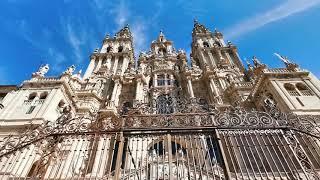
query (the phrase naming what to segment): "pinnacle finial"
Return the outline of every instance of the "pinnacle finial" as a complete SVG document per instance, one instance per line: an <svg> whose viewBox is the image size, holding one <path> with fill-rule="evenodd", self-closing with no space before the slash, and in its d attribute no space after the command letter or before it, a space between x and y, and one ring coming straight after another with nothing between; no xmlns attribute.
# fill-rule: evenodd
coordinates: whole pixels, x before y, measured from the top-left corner
<svg viewBox="0 0 320 180"><path fill-rule="evenodd" d="M288 69L294 70L300 67L299 66L299 65L295 63L292 63L289 59L288 57L280 55L281 54L275 53L273 54L278 57L285 65Z"/></svg>
<svg viewBox="0 0 320 180"><path fill-rule="evenodd" d="M257 67L263 65L260 61L256 56L253 56L252 59L254 66Z"/></svg>
<svg viewBox="0 0 320 180"><path fill-rule="evenodd" d="M164 36L163 31L163 29L160 29L160 33L159 36Z"/></svg>
<svg viewBox="0 0 320 180"><path fill-rule="evenodd" d="M161 28L158 39L159 42L163 42L167 40L166 39L162 29Z"/></svg>
<svg viewBox="0 0 320 180"><path fill-rule="evenodd" d="M197 19L198 18L194 18L194 25L198 24L199 23Z"/></svg>

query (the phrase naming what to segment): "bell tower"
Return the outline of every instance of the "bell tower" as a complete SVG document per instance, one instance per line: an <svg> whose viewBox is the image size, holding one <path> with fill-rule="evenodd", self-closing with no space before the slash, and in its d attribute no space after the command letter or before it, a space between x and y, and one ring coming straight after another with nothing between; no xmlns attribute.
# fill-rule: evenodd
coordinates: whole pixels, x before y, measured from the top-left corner
<svg viewBox="0 0 320 180"><path fill-rule="evenodd" d="M106 102L106 108L114 108L118 106L121 92L122 91L124 75L126 72L134 67L134 59L133 46L132 35L129 26L127 25L114 35L114 38L107 34L103 41L101 49L96 49L90 57L90 62L86 71L83 78L86 82L87 81L85 89L90 90L96 91L97 95L101 98L103 102Z"/></svg>
<svg viewBox="0 0 320 180"><path fill-rule="evenodd" d="M194 23L194 27L192 33L192 45L191 64L192 68L200 68L203 72L203 79L206 83L203 85L207 87L207 91L209 95L208 101L212 103L217 105L222 106L229 104L228 99L223 96L225 96L224 91L234 83L239 83L244 81L244 74L245 70L238 55L236 46L235 46L230 42L225 43L222 33L216 30L212 32L202 24L195 20ZM204 95L199 94L200 97Z"/></svg>
<svg viewBox="0 0 320 180"><path fill-rule="evenodd" d="M180 75L186 66L186 55L184 51L180 50L176 51L173 46L173 42L167 39L161 30L156 40L152 41L149 52L145 53L141 53L139 57L138 72L138 76L137 81L144 82L144 87L141 85L137 86L137 90L136 101L150 101L151 99L155 99L161 96L167 97L173 95L178 96L182 94L178 94L181 89L180 87L185 85L182 84Z"/></svg>

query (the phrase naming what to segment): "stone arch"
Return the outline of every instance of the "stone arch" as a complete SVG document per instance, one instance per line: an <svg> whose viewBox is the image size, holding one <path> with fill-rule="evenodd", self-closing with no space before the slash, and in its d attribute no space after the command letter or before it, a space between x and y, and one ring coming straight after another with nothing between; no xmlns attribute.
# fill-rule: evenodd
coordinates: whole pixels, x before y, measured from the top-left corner
<svg viewBox="0 0 320 180"><path fill-rule="evenodd" d="M42 92L40 95L39 99L43 100L47 98L48 94L48 92Z"/></svg>
<svg viewBox="0 0 320 180"><path fill-rule="evenodd" d="M283 85L286 90L289 94L291 96L300 96L300 95L293 84L289 83L286 83Z"/></svg>
<svg viewBox="0 0 320 180"><path fill-rule="evenodd" d="M28 97L28 101L29 99L30 101L35 99L38 95L36 92L32 92L34 93L30 93Z"/></svg>
<svg viewBox="0 0 320 180"><path fill-rule="evenodd" d="M203 47L208 48L210 47L209 43L206 41L203 42Z"/></svg>
<svg viewBox="0 0 320 180"><path fill-rule="evenodd" d="M296 87L303 96L313 96L313 92L303 83L299 82L301 83L298 83L295 85Z"/></svg>
<svg viewBox="0 0 320 180"><path fill-rule="evenodd" d="M106 49L107 54L108 53L112 52L112 46L110 44Z"/></svg>
<svg viewBox="0 0 320 180"><path fill-rule="evenodd" d="M124 48L121 44L118 48L118 52L121 53L119 52L123 52Z"/></svg>

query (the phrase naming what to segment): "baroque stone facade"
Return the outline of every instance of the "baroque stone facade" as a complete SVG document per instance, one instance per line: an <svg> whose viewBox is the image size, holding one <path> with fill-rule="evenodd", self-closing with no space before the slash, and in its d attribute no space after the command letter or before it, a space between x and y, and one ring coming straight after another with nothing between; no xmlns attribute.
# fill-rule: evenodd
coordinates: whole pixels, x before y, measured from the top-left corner
<svg viewBox="0 0 320 180"><path fill-rule="evenodd" d="M0 86L0 135L4 140L9 134L16 135L31 125L39 125L53 123L54 133L81 132L82 124L77 121L78 127L71 130L64 126L76 117L89 117L83 121L86 125L90 124L93 117L99 120L98 126L106 130L113 129L117 126L137 127L142 124L147 124L143 118L159 114L165 115L150 120L149 125L165 121L166 115L178 113L182 116L185 112L196 121L202 115L192 116L196 113L203 112L196 108L205 104L214 112L227 111L235 107L262 112L268 112L275 108L284 113L293 113L297 115L320 115L320 81L308 71L302 69L288 58L275 53L285 66L280 68L270 68L256 57L252 57L252 63L248 62L245 68L234 44L224 41L222 33L216 30L213 32L195 20L192 32L192 51L189 60L184 50L176 50L172 42L161 32L152 43L148 52L142 52L135 59L132 35L128 26L124 27L112 37L108 35L104 38L102 46L91 54L89 64L83 76L80 71L76 72L76 66L70 66L60 75L56 77L47 77L46 73L50 70L48 64L41 66L38 71L32 74L31 79L24 81L20 87ZM141 156L141 160L131 164L128 153L121 162L130 170L143 165L142 159L148 158L157 163L145 165L147 170L140 169L140 177L147 179L180 179L169 176L170 172L178 177L185 177L184 172L188 169L177 162L189 153L188 147L195 150L209 148L212 156L212 151L216 151L215 146L223 146L227 141L213 145L210 138L205 139L206 135L188 137L184 136L180 137L174 135L158 136L147 140L141 137L135 137L129 140L118 134L114 135L110 138L104 134L105 141L99 141L96 145L83 143L79 149L93 146L97 149L109 143L108 148L117 149L117 153L113 152L113 156L118 156L118 149L127 143L137 143L131 147L131 151L137 151L136 156ZM125 168L117 164L115 158L103 157L102 150L89 154L90 147L87 154L77 155L79 163L74 163L72 169L72 176L83 177L93 176L103 178L119 178L113 170L124 168L122 174L126 174ZM9 167L5 161L0 162L0 170L3 175L10 170L6 177L14 177L18 175L22 177L33 177L42 174L42 178L51 178L53 174L47 174L40 166L47 167L46 170L54 171L56 167L50 164L51 159L46 159L46 155L32 155L32 150L22 152L35 159L30 162L26 160L20 161L19 168L13 165ZM210 176L207 170L202 171L208 175L200 175L196 173L196 165L188 177L199 179L226 178L247 179L249 175L238 178L237 171L242 169L248 162L244 161L243 165L239 163L237 168L220 165L210 167L214 175ZM120 122L119 116L134 111L140 115L133 120L124 115L125 122ZM58 178L71 178L70 172L57 170ZM159 164L159 160L152 159L159 156L164 159L177 159L170 169L169 161L164 160ZM114 173L101 171L98 161L107 161L105 168ZM198 163L214 164L213 159L207 160L203 154ZM192 104L196 102L200 106L188 107L181 111L177 110L184 104ZM85 141L94 138L91 131L87 136L77 138ZM226 154L221 154L225 161L231 161L232 157ZM78 145L71 143L67 146L77 151ZM146 151L139 149L145 143L150 148ZM219 121L215 127L229 127ZM132 179L139 175L128 175L122 179ZM260 171L261 179L268 178L268 173L263 175ZM199 145L188 145L188 141L195 143L199 140ZM266 172L273 172L271 164L269 169L264 167ZM166 149L164 142L172 142ZM46 140L43 146L49 145L51 141ZM41 132L48 136L53 134L46 133L42 128ZM271 132L260 132L277 134L276 130ZM40 147L32 144L31 149ZM38 154L53 153L42 151ZM288 177L298 177L298 175L288 175ZM159 174L163 174L163 178L158 178ZM223 138L225 133L220 131ZM30 146L22 143L23 147ZM282 175L276 174L274 178ZM282 161L279 156L277 161ZM239 136L244 135L240 131ZM261 142L257 138L255 142ZM53 147L47 146L47 150ZM10 158L4 159L9 162ZM68 161L72 162L73 157Z"/></svg>

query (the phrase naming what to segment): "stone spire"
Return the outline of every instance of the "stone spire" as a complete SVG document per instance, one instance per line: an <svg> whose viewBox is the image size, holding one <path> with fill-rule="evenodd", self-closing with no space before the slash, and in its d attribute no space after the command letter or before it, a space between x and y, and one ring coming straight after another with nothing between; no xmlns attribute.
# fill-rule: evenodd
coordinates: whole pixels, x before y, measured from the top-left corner
<svg viewBox="0 0 320 180"><path fill-rule="evenodd" d="M158 38L158 42L165 42L166 40L165 36L162 29L161 31L160 29L160 32Z"/></svg>
<svg viewBox="0 0 320 180"><path fill-rule="evenodd" d="M201 34L211 34L210 30L203 25L201 24L196 20L194 20L194 27L192 31L193 36L194 35Z"/></svg>
<svg viewBox="0 0 320 180"><path fill-rule="evenodd" d="M115 37L118 38L132 38L132 36L129 26L129 24L128 24L118 32L115 34Z"/></svg>
<svg viewBox="0 0 320 180"><path fill-rule="evenodd" d="M255 56L253 56L252 59L255 69L256 68L261 66L265 64L261 63L259 59Z"/></svg>
<svg viewBox="0 0 320 180"><path fill-rule="evenodd" d="M49 70L49 64L43 64L45 65L41 65L38 70L38 71L32 74L32 77L44 77L44 76Z"/></svg>

